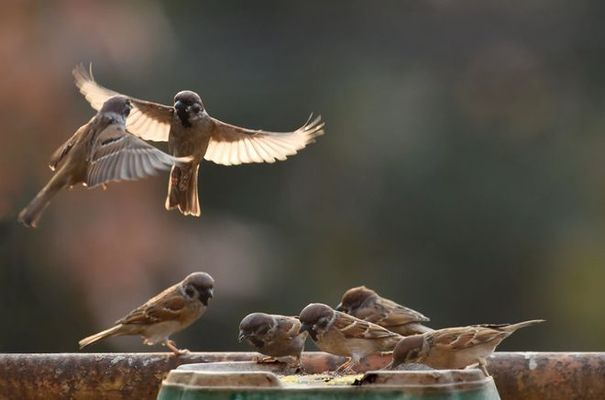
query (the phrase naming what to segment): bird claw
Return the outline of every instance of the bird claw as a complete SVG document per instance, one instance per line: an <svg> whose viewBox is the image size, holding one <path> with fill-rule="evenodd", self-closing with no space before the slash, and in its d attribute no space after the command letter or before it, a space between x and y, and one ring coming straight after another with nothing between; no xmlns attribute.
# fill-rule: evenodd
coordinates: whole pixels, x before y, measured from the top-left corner
<svg viewBox="0 0 605 400"><path fill-rule="evenodd" d="M260 364L271 363L277 363L280 361L275 358L270 356L260 356L259 358L258 356L256 362Z"/></svg>
<svg viewBox="0 0 605 400"><path fill-rule="evenodd" d="M181 356L189 354L191 352L187 349L178 349L176 346L175 342L171 340L166 340L164 344L167 348L171 350L175 356Z"/></svg>

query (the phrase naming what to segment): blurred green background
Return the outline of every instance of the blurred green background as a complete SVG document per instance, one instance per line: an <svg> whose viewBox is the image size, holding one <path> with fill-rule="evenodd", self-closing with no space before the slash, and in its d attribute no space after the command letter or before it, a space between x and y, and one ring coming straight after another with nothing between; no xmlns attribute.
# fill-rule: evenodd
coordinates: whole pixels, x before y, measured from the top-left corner
<svg viewBox="0 0 605 400"><path fill-rule="evenodd" d="M204 318L174 338L179 345L194 350L249 350L236 342L239 319L253 310L295 315L310 301L335 305L346 288L363 284L432 318L432 327L545 318L549 323L518 333L500 347L504 350L605 350L604 294L605 290L605 73L604 7L602 1L407 1L271 1L5 2L0 19L0 112L3 122L0 153L0 352L77 351L77 340L106 327L156 293L195 270L207 271L216 278L216 296ZM199 183L203 214L199 220L163 210L167 174L144 181L111 185L107 191L78 188L60 194L47 210L37 230L28 230L16 223L16 215L51 176L46 164L51 152L94 114L73 85L70 71L76 63L92 61L99 83L129 95L171 104L174 93L185 88L199 91L211 116L252 129L289 130L300 126L312 111L325 117L327 135L284 163L227 167L203 163ZM115 338L90 347L90 351L152 351L136 338Z"/></svg>

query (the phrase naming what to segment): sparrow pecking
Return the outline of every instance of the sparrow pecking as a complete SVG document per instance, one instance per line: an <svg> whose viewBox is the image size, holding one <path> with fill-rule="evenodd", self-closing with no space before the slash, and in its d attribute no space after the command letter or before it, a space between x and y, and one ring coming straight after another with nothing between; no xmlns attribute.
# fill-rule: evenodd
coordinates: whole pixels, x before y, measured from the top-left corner
<svg viewBox="0 0 605 400"><path fill-rule="evenodd" d="M338 372L347 372L353 369L361 359L372 354L391 351L403 337L378 325L335 310L325 304L313 303L305 307L298 316L301 323L301 332L307 331L320 350L337 355L350 358L338 368Z"/></svg>
<svg viewBox="0 0 605 400"><path fill-rule="evenodd" d="M301 322L295 317L258 313L252 313L243 318L239 326L239 342L245 341L252 346L260 353L272 358L291 357L295 358L296 364L300 364L300 359L308 333L300 331Z"/></svg>

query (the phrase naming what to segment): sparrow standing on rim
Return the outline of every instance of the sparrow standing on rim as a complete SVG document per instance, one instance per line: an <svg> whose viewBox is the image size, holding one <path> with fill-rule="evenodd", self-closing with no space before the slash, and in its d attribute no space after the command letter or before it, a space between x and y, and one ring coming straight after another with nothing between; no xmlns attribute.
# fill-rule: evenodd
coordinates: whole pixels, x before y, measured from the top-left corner
<svg viewBox="0 0 605 400"><path fill-rule="evenodd" d="M301 323L301 332L307 331L320 350L333 354L350 358L338 368L337 372L349 372L358 364L361 359L372 354L391 351L403 337L378 325L365 321L335 310L325 304L313 303L305 307L298 316Z"/></svg>
<svg viewBox="0 0 605 400"><path fill-rule="evenodd" d="M388 299L381 297L374 291L363 286L359 286L346 291L342 297L341 302L335 309L356 317L379 325L389 330L404 336L424 333L433 330L421 324L430 319L416 311L398 304Z"/></svg>
<svg viewBox="0 0 605 400"><path fill-rule="evenodd" d="M199 163L203 159L224 165L236 165L244 163L272 163L276 160L284 160L305 147L323 133L324 124L319 117L311 121L311 117L300 129L289 132L274 132L247 129L219 121L208 114L199 95L192 91L185 90L175 94L173 107L134 98L130 98L134 108L126 124L127 128L136 135L146 140L157 141L167 141L174 156L192 156L192 160L184 165L175 165L172 169L165 206L168 210L177 208L185 215L200 216L200 208L198 199L197 178ZM98 109L107 98L118 93L99 85L95 82L91 72L86 71L80 64L73 72L77 86L93 108Z"/></svg>
<svg viewBox="0 0 605 400"><path fill-rule="evenodd" d="M531 320L515 324L487 325L478 325L440 329L420 335L409 336L402 339L395 348L393 354L393 361L385 368L393 369L401 364L410 363L420 363L436 369L460 369L470 366L478 366L489 377L486 367L486 360L503 340L521 328L544 322L544 320Z"/></svg>
<svg viewBox="0 0 605 400"><path fill-rule="evenodd" d="M159 170L166 170L174 164L189 161L189 158L177 159L166 154L125 130L125 123L132 107L131 102L124 95L107 98L98 112L89 122L78 129L73 136L57 149L51 157L49 168L55 172L47 184L18 216L18 220L27 227L35 227L44 210L51 200L61 189L82 183L90 188L105 184L111 181L134 180L153 175Z"/></svg>
<svg viewBox="0 0 605 400"><path fill-rule="evenodd" d="M202 272L196 272L189 275L182 281L165 290L128 314L116 322L115 326L79 341L80 349L95 342L112 336L139 335L143 337L145 345L153 345L161 342L177 355L182 355L188 350L179 350L169 336L186 328L203 315L208 305L208 300L213 297L214 280L209 274Z"/></svg>
<svg viewBox="0 0 605 400"><path fill-rule="evenodd" d="M300 365L300 359L308 333L306 332L300 332L301 322L295 317L257 313L248 314L240 323L239 328L239 342L245 341L255 348L258 352L271 358L294 357L297 365Z"/></svg>

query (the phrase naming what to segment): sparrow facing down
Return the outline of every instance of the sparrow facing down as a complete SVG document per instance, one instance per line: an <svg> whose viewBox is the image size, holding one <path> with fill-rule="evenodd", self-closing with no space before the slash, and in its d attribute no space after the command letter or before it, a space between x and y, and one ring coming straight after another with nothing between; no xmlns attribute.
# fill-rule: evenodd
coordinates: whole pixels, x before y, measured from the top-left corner
<svg viewBox="0 0 605 400"><path fill-rule="evenodd" d="M374 291L363 286L359 286L346 291L342 297L341 302L335 309L356 317L379 325L389 330L404 336L432 331L432 329L421 324L430 319L418 312L387 299L380 296Z"/></svg>
<svg viewBox="0 0 605 400"><path fill-rule="evenodd" d="M441 329L419 335L405 337L396 346L393 353L393 361L385 368L393 369L403 363L420 363L436 369L460 369L470 366L479 366L486 376L490 376L485 368L486 358L491 355L499 344L518 329L544 322L544 320L531 320L511 325L507 324L495 325L479 325Z"/></svg>
<svg viewBox="0 0 605 400"><path fill-rule="evenodd" d="M35 227L44 210L51 200L61 189L81 183L90 188L105 184L111 181L133 180L153 175L159 170L166 170L176 163L189 161L189 158L177 159L166 154L125 130L125 123L132 106L129 100L123 96L114 96L105 101L97 114L86 124L81 127L62 145L52 154L49 166L55 172L47 184L18 216L18 220L27 227Z"/></svg>
<svg viewBox="0 0 605 400"><path fill-rule="evenodd" d="M239 329L239 342L245 341L255 348L260 353L272 357L295 357L296 364L300 364L300 359L308 333L306 332L300 332L300 321L295 317L276 315L261 313L253 313L248 315L240 322Z"/></svg>
<svg viewBox="0 0 605 400"><path fill-rule="evenodd" d="M200 216L200 210L198 198L197 179L199 164L203 159L224 165L236 165L244 163L272 163L276 160L284 160L305 147L323 133L324 124L319 116L313 120L309 119L301 128L290 132L274 132L247 129L219 121L208 114L198 93L186 90L175 94L173 107L134 98L130 98L134 108L126 124L129 131L146 140L157 141L168 141L172 154L178 156L192 156L192 161L183 165L175 165L172 169L168 187L168 193L165 205L167 210L177 208L185 215ZM94 109L98 109L107 98L119 94L96 83L91 72L86 71L80 64L74 70L75 83Z"/></svg>
<svg viewBox="0 0 605 400"><path fill-rule="evenodd" d="M214 280L209 274L202 272L196 272L189 275L182 281L168 288L128 314L116 322L116 326L85 338L79 341L80 349L95 342L112 336L133 335L139 335L143 337L145 345L153 345L161 342L177 355L187 352L187 350L179 350L169 336L186 328L203 315L208 305L208 300L213 297Z"/></svg>
<svg viewBox="0 0 605 400"><path fill-rule="evenodd" d="M358 364L361 359L369 355L376 353L391 351L403 337L378 325L335 310L325 304L313 303L305 307L298 316L301 323L301 332L307 331L320 350L333 354L348 357L350 359L339 367L338 371L349 371Z"/></svg>

